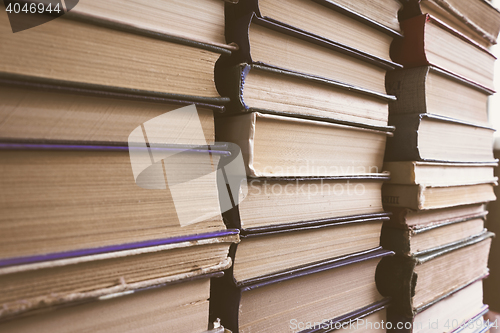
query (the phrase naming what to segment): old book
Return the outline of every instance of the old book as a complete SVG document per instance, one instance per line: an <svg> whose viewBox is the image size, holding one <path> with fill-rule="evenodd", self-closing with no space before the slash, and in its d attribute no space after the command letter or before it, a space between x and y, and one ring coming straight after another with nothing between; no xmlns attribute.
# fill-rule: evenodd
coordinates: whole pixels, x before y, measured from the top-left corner
<svg viewBox="0 0 500 333"><path fill-rule="evenodd" d="M351 9L346 1L327 1L323 0L317 1L287 0L278 2L267 0L253 0L251 1L241 1L234 5L226 5L226 24L230 26L233 19L239 18L251 12L255 12L260 17L285 25L292 26L305 32L356 49L383 59L390 61L389 50L393 38L402 36L399 32L399 25L389 27ZM385 19L397 22L397 13L400 6L396 1L390 0L388 1L378 1L379 7L372 6L373 12L385 10ZM369 3L366 2L359 7L365 6ZM367 13L375 16L375 13Z"/></svg>
<svg viewBox="0 0 500 333"><path fill-rule="evenodd" d="M406 2L400 16L403 19L422 14L430 14L459 31L463 34L485 47L489 47L495 44L500 30L500 12L492 5L490 1L480 0L463 1L457 0L411 0Z"/></svg>
<svg viewBox="0 0 500 333"><path fill-rule="evenodd" d="M490 163L444 163L413 161L405 161L401 162L385 162L382 170L390 172L390 177L389 184L421 185L444 186L467 185L485 183L495 183L498 179L494 175L494 169L498 164L494 162Z"/></svg>
<svg viewBox="0 0 500 333"><path fill-rule="evenodd" d="M484 204L473 204L475 205L456 206L440 209L420 211L402 207L386 207L386 210L392 213L391 220L386 224L390 224L393 227L403 228L403 229L420 226L447 223L455 220L466 219L473 217L482 217L488 215Z"/></svg>
<svg viewBox="0 0 500 333"><path fill-rule="evenodd" d="M384 94L375 93L356 87L337 82L316 77L259 65L240 64L225 70L216 71L216 81L218 89L223 95L231 98L231 102L226 105L229 112L247 112L258 111L286 115L292 115L320 120L324 118L335 119L340 122L363 124L367 127L386 126L388 119L388 102L395 100L395 97Z"/></svg>
<svg viewBox="0 0 500 333"><path fill-rule="evenodd" d="M201 333L206 332L208 328L210 285L210 278L222 276L223 272L207 274L180 281L176 281L145 288L107 295L83 302L77 300L48 311L41 312L7 321L0 322L0 331L5 332L49 332L60 333L70 331L117 332L129 332L136 331L147 332L170 331L190 333L194 332Z"/></svg>
<svg viewBox="0 0 500 333"><path fill-rule="evenodd" d="M295 322L315 322L320 323L349 313L383 300L382 296L377 291L374 280L375 269L381 258L392 253L379 248L363 253L325 261L320 264L311 265L272 276L257 282L245 285L235 285L233 278L229 273L220 279L213 279L212 284L210 311L213 318L220 318L223 325L232 331L245 332L290 332L290 326ZM338 288L331 288L332 284Z"/></svg>
<svg viewBox="0 0 500 333"><path fill-rule="evenodd" d="M234 263L232 269L234 279L237 284L246 284L254 282L271 275L313 263L333 258L345 256L354 253L360 253L378 247L380 240L380 233L383 221L388 220L387 216L375 216L361 218L343 219L311 222L310 224L292 227L285 229L248 233L243 230L241 243L231 249L231 254Z"/></svg>
<svg viewBox="0 0 500 333"><path fill-rule="evenodd" d="M474 329L469 332L480 333L484 333L490 328L492 323L486 322L483 319L484 314L488 312L488 306L483 304L483 290L481 279L471 283L458 287L437 302L433 302L416 312L414 316L405 316L400 313L397 306L389 307L387 311L387 319L391 324L393 328L387 332L393 332L414 333L427 331L436 332L450 332L457 333L462 331L461 329L471 325Z"/></svg>
<svg viewBox="0 0 500 333"><path fill-rule="evenodd" d="M179 151L172 148L152 148L157 161L152 164L147 149L138 149L141 158L138 164L129 154L128 146L30 144L0 143L0 164L2 193L0 203L1 211L0 258L20 257L80 249L167 238L183 235L212 232L225 229L221 216L216 177L217 163L224 152L210 150L197 152L186 149ZM172 154L172 149L176 153L162 160L164 154ZM137 167L141 172L138 176L133 169Z"/></svg>
<svg viewBox="0 0 500 333"><path fill-rule="evenodd" d="M490 202L496 200L494 192L494 187L497 183L481 183L483 184L451 186L435 186L413 185L387 184L383 185L382 190L382 198L384 206L391 207L403 207L415 210L425 210L445 208L461 205L467 205Z"/></svg>
<svg viewBox="0 0 500 333"><path fill-rule="evenodd" d="M228 24L226 31L226 39L228 43L236 43L240 48L229 58L221 58L221 65L231 66L241 63L254 63L311 75L344 83L379 93L385 94L384 78L387 70L402 67L390 61L377 58L357 50L347 48L343 45L307 33L287 25L279 24L274 21L261 18L253 12Z"/></svg>
<svg viewBox="0 0 500 333"><path fill-rule="evenodd" d="M222 106L187 101L112 92L100 90L72 88L65 86L16 80L0 79L0 98L3 102L0 106L0 140L7 142L46 142L127 145L129 136L136 128L142 125L148 128L148 142L152 144L168 143L200 146L213 145L215 140L214 112L225 111ZM196 104L196 110L189 108L180 110L181 107Z"/></svg>
<svg viewBox="0 0 500 333"><path fill-rule="evenodd" d="M207 273L220 271L231 267L231 260L228 256L229 246L239 240L237 229L200 235L177 237L103 247L85 249L19 258L9 258L0 260L0 303L2 307L1 317L5 318L41 308L65 303L70 301L94 298L120 292L124 292L168 282L177 281Z"/></svg>
<svg viewBox="0 0 500 333"><path fill-rule="evenodd" d="M283 229L294 227L344 219L363 218L375 214L384 215L382 206L381 191L382 183L389 177L385 174L369 176L314 178L248 178L246 195L240 194L239 205L223 214L229 226L249 232L257 232Z"/></svg>
<svg viewBox="0 0 500 333"><path fill-rule="evenodd" d="M389 224L384 224L381 235L381 245L385 248L393 251L400 255L407 256L416 256L433 251L437 248L441 248L452 245L465 239L473 237L480 234L484 231L485 216L476 216L478 217L459 218L451 221L447 221L440 223L434 223L426 225L420 225L404 228L393 227Z"/></svg>
<svg viewBox="0 0 500 333"><path fill-rule="evenodd" d="M6 14L0 18L0 39L2 40L0 72L2 77L27 77L44 81L58 82L62 85L81 87L93 87L99 89L149 95L220 103L229 100L220 97L216 89L213 74L215 63L222 54L230 55L231 51L220 47L180 38L161 35L154 37L123 30L119 27L107 27L82 20L70 19L63 17L32 29L13 35Z"/></svg>
<svg viewBox="0 0 500 333"><path fill-rule="evenodd" d="M248 175L254 177L297 177L353 175L363 175L377 173L381 171L386 138L389 133L384 131L351 126L325 121L319 121L254 112L247 114L216 118L217 141L236 143L241 149L246 165Z"/></svg>
<svg viewBox="0 0 500 333"><path fill-rule="evenodd" d="M224 35L224 0L196 0L188 2L178 0L174 0L167 3L159 0L151 1L135 0L124 3L117 0L105 1L97 1L93 0L78 3L68 14L72 17L98 21L102 24L107 21L144 32L163 34L226 47Z"/></svg>
<svg viewBox="0 0 500 333"><path fill-rule="evenodd" d="M421 114L399 115L390 116L389 124L396 127L393 137L388 137L385 160L390 161L423 161L488 163L495 162L492 146L494 129L485 126L450 118L425 113Z"/></svg>
<svg viewBox="0 0 500 333"><path fill-rule="evenodd" d="M393 60L403 65L407 68L432 65L479 84L493 92L493 69L496 58L488 50L439 20L429 15L422 15L400 22L406 38L395 40L391 47L391 56Z"/></svg>
<svg viewBox="0 0 500 333"><path fill-rule="evenodd" d="M482 125L487 125L487 103L490 90L433 66L424 66L408 69L389 71L386 76L386 86L388 94L395 95L398 99L389 103L390 114L413 114L428 113L462 120Z"/></svg>
<svg viewBox="0 0 500 333"><path fill-rule="evenodd" d="M470 283L484 277L488 274L487 262L493 233L485 231L476 237L466 239L462 242L424 254L410 257L394 256L383 259L378 266L376 274L377 287L382 295L392 297L394 305L403 316L412 317L423 308L438 301L460 286Z"/></svg>
<svg viewBox="0 0 500 333"><path fill-rule="evenodd" d="M387 321L387 308L390 302L390 299L384 299L352 312L324 322L300 322L295 320L291 322L290 328L292 331L296 331L300 330L301 333L324 333L339 330L351 332L356 332L381 333L385 332L385 328L382 328L383 324L381 323Z"/></svg>

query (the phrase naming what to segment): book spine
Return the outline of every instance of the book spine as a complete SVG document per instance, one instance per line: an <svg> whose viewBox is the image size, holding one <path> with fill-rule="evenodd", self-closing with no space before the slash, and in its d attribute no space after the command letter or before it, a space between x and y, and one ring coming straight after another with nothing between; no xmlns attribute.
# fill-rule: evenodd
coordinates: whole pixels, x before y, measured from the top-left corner
<svg viewBox="0 0 500 333"><path fill-rule="evenodd" d="M391 227L384 224L382 228L380 240L380 245L385 249L394 251L398 255L407 256L411 253L410 246L410 238L411 240L410 230L406 229L396 228Z"/></svg>
<svg viewBox="0 0 500 333"><path fill-rule="evenodd" d="M425 47L425 29L427 22L427 15L421 15L401 22L401 27L404 33L405 37L400 39L395 39L391 46L390 52L391 58L394 62L401 64L406 68L409 68L428 65L429 63L426 56Z"/></svg>
<svg viewBox="0 0 500 333"><path fill-rule="evenodd" d="M387 72L385 86L386 84L386 90L389 95L395 95L398 99L389 103L389 108L390 114L411 114L426 113L426 83L427 75L429 72L429 67L425 66L411 69L397 70Z"/></svg>
<svg viewBox="0 0 500 333"><path fill-rule="evenodd" d="M396 127L393 137L388 137L387 140L385 155L385 161L416 161L421 160L418 148L418 130L421 119L419 114L414 115L395 115L389 117L389 124Z"/></svg>
<svg viewBox="0 0 500 333"><path fill-rule="evenodd" d="M243 97L243 92L245 76L247 75L250 70L251 66L246 64L230 65L223 60L217 62L215 69L215 83L218 91L221 96L229 97L230 101L226 106L226 110L230 112L248 111L248 107L244 104Z"/></svg>
<svg viewBox="0 0 500 333"><path fill-rule="evenodd" d="M226 329L228 329L232 332L238 332L239 312L241 296L242 290L234 285L233 276L233 265L228 270L224 272L224 276L220 278L215 278L211 279L210 294L209 317L210 323L220 319ZM229 251L229 257L233 258L236 250L235 244L232 244Z"/></svg>
<svg viewBox="0 0 500 333"><path fill-rule="evenodd" d="M406 258L398 256L383 257L382 259L377 267L375 277L377 288L381 295L392 298L392 305L399 310L396 311L402 315L410 318L414 316L412 303L412 299L415 294L415 290L417 279L417 275L414 271L417 262L411 258Z"/></svg>

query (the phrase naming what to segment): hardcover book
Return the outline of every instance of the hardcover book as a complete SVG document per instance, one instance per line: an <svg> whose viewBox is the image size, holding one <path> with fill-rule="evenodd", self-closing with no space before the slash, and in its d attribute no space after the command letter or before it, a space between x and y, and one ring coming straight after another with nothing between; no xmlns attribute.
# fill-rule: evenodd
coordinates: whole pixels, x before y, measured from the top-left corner
<svg viewBox="0 0 500 333"><path fill-rule="evenodd" d="M390 115L389 124L396 127L393 137L388 138L385 159L389 161L423 161L448 162L493 163L497 162L493 156L493 137L495 130L485 126L431 114Z"/></svg>
<svg viewBox="0 0 500 333"><path fill-rule="evenodd" d="M380 93L376 93L350 85L290 71L281 70L267 66L243 64L239 64L224 71L216 71L216 78L217 87L222 94L231 98L231 102L227 104L228 111L237 112L260 112L269 113L321 120L333 119L348 124L361 124L367 127L387 126L388 117L388 102L394 101L395 97Z"/></svg>
<svg viewBox="0 0 500 333"><path fill-rule="evenodd" d="M392 303L398 310L400 314L411 318L424 308L437 302L459 287L485 277L488 273L487 263L491 240L495 234L485 231L479 235L464 240L451 246L436 248L423 254L409 257L395 256L383 259L377 268L376 279L378 289L382 295L392 297Z"/></svg>
<svg viewBox="0 0 500 333"><path fill-rule="evenodd" d="M402 67L390 61L377 58L335 42L296 29L287 25L279 24L273 21L258 17L255 13L251 13L231 23L226 30L226 39L228 43L236 43L239 47L230 58L221 58L219 66L230 66L242 63L259 64L311 75L340 82L359 87L378 93L385 93L384 77L387 70Z"/></svg>
<svg viewBox="0 0 500 333"><path fill-rule="evenodd" d="M210 286L210 279L222 276L222 272L200 275L180 281L174 281L153 286L113 293L105 296L97 297L83 301L76 299L71 302L28 316L0 322L0 331L5 332L48 332L61 333L70 331L115 332L127 332L136 331L147 332L170 331L186 333L224 333L223 328L207 332L208 326Z"/></svg>
<svg viewBox="0 0 500 333"><path fill-rule="evenodd" d="M406 0L399 16L404 19L423 14L430 14L454 28L483 46L488 47L496 43L500 28L500 11L492 5L490 0L471 0L467 1L455 0Z"/></svg>
<svg viewBox="0 0 500 333"><path fill-rule="evenodd" d="M124 292L168 282L176 281L200 275L224 270L230 267L232 262L228 257L229 245L239 241L238 230L227 230L219 232L116 245L21 257L8 258L0 260L0 302L2 306L1 317L5 318L41 308L58 305L75 300L81 300L103 296L119 292Z"/></svg>
<svg viewBox="0 0 500 333"><path fill-rule="evenodd" d="M233 5L226 5L226 26L230 29L235 21L254 11L260 17L284 25L291 26L302 31L322 38L327 40L336 42L375 56L390 62L389 51L392 39L402 37L399 31L399 24L397 20L397 13L401 5L394 0L368 2L362 1L357 5L345 0L337 1L319 0L315 1L287 0L277 2L268 0L252 0L248 1L241 1Z"/></svg>
<svg viewBox="0 0 500 333"><path fill-rule="evenodd" d="M388 94L394 95L398 98L388 104L391 115L406 114L418 114L427 113L461 120L487 126L487 101L492 92L484 87L433 66L424 66L388 72L386 76L386 87Z"/></svg>
<svg viewBox="0 0 500 333"><path fill-rule="evenodd" d="M212 318L221 318L222 324L230 330L241 332L290 332L293 322L313 322L322 323L327 318L336 318L383 300L382 296L377 291L374 280L375 269L381 258L392 253L378 248L362 253L354 254L264 277L247 284L240 284L234 281L230 270L222 279L216 279L212 281L211 299L210 310Z"/></svg>
<svg viewBox="0 0 500 333"><path fill-rule="evenodd" d="M382 167L386 137L391 133L381 129L370 129L345 125L333 122L311 120L256 112L246 114L216 118L217 141L236 143L241 149L247 170L247 175L253 177L317 177L361 175L379 173Z"/></svg>
<svg viewBox="0 0 500 333"><path fill-rule="evenodd" d="M494 93L493 79L495 56L485 48L470 39L439 20L429 15L421 15L400 22L406 38L394 41L391 46L391 58L408 68L431 65L452 73L465 79L474 82L485 87Z"/></svg>

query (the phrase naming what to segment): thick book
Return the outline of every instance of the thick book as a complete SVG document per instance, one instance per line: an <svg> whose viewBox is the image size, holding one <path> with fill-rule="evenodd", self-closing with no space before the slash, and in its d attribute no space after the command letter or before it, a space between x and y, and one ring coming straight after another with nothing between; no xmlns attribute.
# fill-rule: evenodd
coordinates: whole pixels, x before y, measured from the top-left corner
<svg viewBox="0 0 500 333"><path fill-rule="evenodd" d="M229 153L224 150L204 149L193 149L188 145L162 147L153 140L150 147L129 147L121 145L84 145L21 143L0 143L0 161L2 196L0 203L2 231L0 235L0 259L19 257L152 240L224 230L225 226L222 220L217 183L218 161ZM149 153L154 154L154 161L150 159Z"/></svg>
<svg viewBox="0 0 500 333"><path fill-rule="evenodd" d="M405 185L395 184L384 184L382 188L382 200L385 207L400 207L409 208L415 210L431 210L445 208L450 208L454 206L478 204L497 200L493 189L498 183L480 183L472 185L446 186Z"/></svg>
<svg viewBox="0 0 500 333"><path fill-rule="evenodd" d="M471 238L484 232L486 215L462 218L458 218L450 221L436 222L426 225L408 226L405 230L401 227L394 227L389 223L384 224L380 238L381 246L403 256L416 256L431 252L438 248L450 246L468 238Z"/></svg>
<svg viewBox="0 0 500 333"><path fill-rule="evenodd" d="M488 121L487 110L487 103L491 91L481 86L433 66L422 66L408 69L389 71L386 76L386 88L388 94L395 95L398 99L389 103L389 110L392 115L401 114L415 114L428 113L457 119L487 126Z"/></svg>
<svg viewBox="0 0 500 333"><path fill-rule="evenodd" d="M207 333L208 326L210 286L210 279L222 276L223 271L191 277L180 281L174 281L122 292L117 292L107 295L86 300L76 299L68 303L42 311L6 321L0 321L0 331L5 332L48 332L61 333L71 331L100 332L104 333L113 332L130 332L134 331L147 332L172 331L187 333ZM223 333L223 329L210 331L210 333Z"/></svg>
<svg viewBox="0 0 500 333"><path fill-rule="evenodd" d="M281 177L263 178L248 178L245 192L240 192L238 205L222 214L229 227L240 229L245 233L250 233L284 229L306 225L317 224L362 218L375 215L384 216L381 194L382 183L390 177L386 174L375 174L371 176L326 177L320 178L285 178Z"/></svg>
<svg viewBox="0 0 500 333"><path fill-rule="evenodd" d="M457 288L461 286L486 276L488 272L487 263L493 233L485 231L481 234L450 246L438 248L431 252L411 257L394 256L383 259L377 268L376 277L378 290L382 295L392 297L393 305L398 308L400 314L411 318L423 308L438 301Z"/></svg>
<svg viewBox="0 0 500 333"><path fill-rule="evenodd" d="M180 0L171 0L167 2L157 0L151 1L135 0L124 3L118 0L103 1L92 0L79 2L68 14L71 18L88 19L104 24L120 25L133 31L139 31L146 34L163 34L228 48L229 46L225 44L224 31L224 0L195 0L187 2Z"/></svg>
<svg viewBox="0 0 500 333"><path fill-rule="evenodd" d="M385 93L384 79L386 71L396 68L401 68L401 66L388 60L383 60L360 51L349 48L343 45L276 22L262 18L253 13L249 14L227 24L226 39L228 43L236 43L239 47L230 58L221 58L221 62L218 66L229 66L241 63L254 63L311 75L348 84L379 93Z"/></svg>
<svg viewBox="0 0 500 333"><path fill-rule="evenodd" d="M230 97L231 102L227 104L227 110L231 112L251 112L255 111L315 119L332 119L349 124L363 124L367 127L386 126L389 114L388 102L396 100L394 96L373 92L350 85L305 74L254 64L240 64L232 67L216 71L216 81L217 87L222 95Z"/></svg>
<svg viewBox="0 0 500 333"><path fill-rule="evenodd" d="M0 141L5 142L56 143L116 145L126 146L130 135L137 127L147 126L149 144L159 144L163 143L199 146L213 145L215 141L214 113L221 113L225 110L223 106L190 101L115 92L97 89L85 89L26 80L0 79L0 98L3 102L0 106L0 116L3 120L0 126Z"/></svg>
<svg viewBox="0 0 500 333"><path fill-rule="evenodd" d="M155 34L146 36L138 31L130 31L119 26L111 26L99 24L91 20L80 20L63 17L29 30L13 34L6 14L0 17L0 38L2 42L0 72L0 77L17 78L28 78L42 82L53 82L67 86L83 88L93 88L111 91L214 103L223 103L229 101L218 94L214 80L214 67L221 54L229 56L232 52L225 48L173 36Z"/></svg>
<svg viewBox="0 0 500 333"><path fill-rule="evenodd" d="M489 48L491 45L496 44L497 38L500 31L500 13L498 9L491 4L491 1L485 0L472 0L468 1L454 0L405 0L403 9L400 13L400 17L404 19L423 14L430 14L435 17L446 23L483 46Z"/></svg>
<svg viewBox="0 0 500 333"><path fill-rule="evenodd" d="M0 259L0 303L2 307L1 317L5 318L41 308L65 303L74 300L80 300L100 297L119 292L124 292L168 282L176 281L200 275L224 270L230 267L232 262L228 255L230 244L239 241L238 230L228 230L219 232L162 239L94 248L86 248L78 250L23 257Z"/></svg>
<svg viewBox="0 0 500 333"><path fill-rule="evenodd" d="M235 332L290 332L290 326L297 322L314 322L321 323L357 310L383 300L376 288L374 279L375 269L381 258L393 253L378 248L362 253L352 254L345 257L333 259L281 273L268 276L248 284L235 284L230 270L222 279L213 279L212 284L210 310L212 318L221 318L222 325Z"/></svg>
<svg viewBox="0 0 500 333"><path fill-rule="evenodd" d="M487 163L445 163L414 161L404 161L400 162L388 162L384 163L383 170L390 173L390 180L386 183L393 184L416 185L446 186L467 185L485 183L493 183L497 182L498 178L494 176L494 168L499 164L495 162Z"/></svg>
<svg viewBox="0 0 500 333"><path fill-rule="evenodd" d="M231 248L230 254L233 259L232 273L235 281L239 284L246 284L266 276L282 272L302 266L323 261L331 258L340 257L354 253L363 252L379 246L382 223L390 218L386 215L376 214L370 216L314 221L284 228L257 232L241 232L241 242Z"/></svg>
<svg viewBox="0 0 500 333"><path fill-rule="evenodd" d="M488 311L488 306L483 304L483 293L482 278L471 283L460 286L435 302L433 302L420 309L412 316L406 316L402 315L397 306L390 306L387 311L387 321L391 324L392 328L387 332L398 332L409 333L427 331L452 332L455 333L462 332L485 333L493 324L488 321L484 321L483 317ZM470 327L474 328L469 331L463 330Z"/></svg>
<svg viewBox="0 0 500 333"><path fill-rule="evenodd" d="M364 332L373 333L382 332L381 326L382 322L386 322L387 314L387 308L390 303L390 299L387 298L374 303L352 312L324 322L301 322L295 321L291 322L290 328L295 331L300 330L300 333L325 333L340 330L349 330L349 332Z"/></svg>
<svg viewBox="0 0 500 333"><path fill-rule="evenodd" d="M401 22L405 37L394 41L391 47L391 55L392 59L408 68L431 65L452 73L467 80L475 82L494 92L493 78L495 57L491 52L439 20L429 15L420 15Z"/></svg>
<svg viewBox="0 0 500 333"><path fill-rule="evenodd" d="M397 23L390 27L367 16L349 8L349 1L332 1L324 0L312 1L286 0L277 2L270 0L252 0L250 1L241 1L233 5L226 5L226 23L229 28L234 20L242 17L251 12L255 12L259 17L285 25L294 27L310 34L339 43L375 56L390 61L389 51L391 41L396 37L403 37L399 32L399 25L397 21L397 12L401 6L396 0L378 1L381 6L370 6L373 11L365 14L374 15L383 11L386 16L385 19ZM368 2L364 1L359 7L367 7Z"/></svg>
<svg viewBox="0 0 500 333"><path fill-rule="evenodd" d="M340 124L329 121L321 121L254 112L245 114L216 118L217 141L236 143L240 147L246 166L248 176L255 177L314 177L360 175L379 173L382 167L386 138L390 133L389 128L371 129Z"/></svg>
<svg viewBox="0 0 500 333"><path fill-rule="evenodd" d="M389 124L396 127L393 136L388 138L385 159L387 161L424 161L447 162L490 163L496 161L493 155L493 137L495 130L489 127L442 116L424 113L425 114L390 115Z"/></svg>
<svg viewBox="0 0 500 333"><path fill-rule="evenodd" d="M484 204L475 204L473 205L457 206L441 209L428 210L420 211L402 207L386 207L386 210L392 213L390 221L386 223L392 227L405 229L422 226L429 226L435 224L440 224L454 221L486 216L488 212L486 210Z"/></svg>

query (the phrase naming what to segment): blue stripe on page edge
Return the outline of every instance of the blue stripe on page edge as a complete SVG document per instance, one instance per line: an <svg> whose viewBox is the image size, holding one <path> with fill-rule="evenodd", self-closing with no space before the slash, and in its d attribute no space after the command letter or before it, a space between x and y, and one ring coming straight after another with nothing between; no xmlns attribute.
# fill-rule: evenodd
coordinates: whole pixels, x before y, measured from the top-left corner
<svg viewBox="0 0 500 333"><path fill-rule="evenodd" d="M221 231L201 234L159 239L146 241L101 247L61 252L52 253L41 255L23 257L19 257L4 259L0 259L0 267L14 266L18 265L71 258L113 252L143 248L192 241L239 234L239 231L235 229L231 229Z"/></svg>

